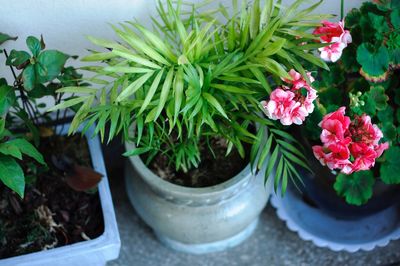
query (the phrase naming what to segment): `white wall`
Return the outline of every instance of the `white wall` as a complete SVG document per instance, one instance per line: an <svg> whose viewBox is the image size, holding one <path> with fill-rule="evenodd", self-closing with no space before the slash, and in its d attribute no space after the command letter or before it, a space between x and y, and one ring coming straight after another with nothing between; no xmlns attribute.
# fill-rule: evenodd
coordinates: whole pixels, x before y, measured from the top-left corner
<svg viewBox="0 0 400 266"><path fill-rule="evenodd" d="M5 49L26 49L25 42L26 37L30 35L39 36L43 34L48 48L57 49L72 55L83 55L87 54L85 49L92 47L84 35L92 35L98 37L113 39L114 36L112 31L107 23L115 23L135 18L142 23L150 23L149 14L154 13L155 0L0 0L1 4L0 13L0 31L15 36L20 36L16 42L10 42L5 45ZM322 12L340 15L340 0L326 0L319 8L317 12ZM345 12L351 8L361 5L364 0L345 0ZM9 70L4 67L4 55L0 53L0 76L5 76L10 78ZM293 0L287 0L283 2L288 3L293 2ZM230 0L224 0L225 3L230 3ZM79 62L74 62L75 65L79 65Z"/></svg>

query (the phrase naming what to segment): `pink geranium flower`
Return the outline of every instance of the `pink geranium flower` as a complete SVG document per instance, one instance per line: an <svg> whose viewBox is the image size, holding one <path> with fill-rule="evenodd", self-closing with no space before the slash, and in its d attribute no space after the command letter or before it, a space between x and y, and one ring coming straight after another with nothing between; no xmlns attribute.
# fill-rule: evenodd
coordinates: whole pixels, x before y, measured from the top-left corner
<svg viewBox="0 0 400 266"><path fill-rule="evenodd" d="M271 94L269 101L262 101L261 103L264 112L269 119L278 120L284 125L289 125L294 124L301 125L305 119L314 109L313 101L317 98L317 93L315 89L313 89L301 75L301 74L292 69L288 72L292 79L281 79L292 86L290 87L284 86L276 88ZM314 82L314 79L309 72L307 72L310 82ZM301 87L307 90L306 96L302 94Z"/></svg>
<svg viewBox="0 0 400 266"><path fill-rule="evenodd" d="M297 90L303 88L309 88L311 87L300 73L297 72L293 69L292 68L289 72L291 79L283 78L281 79L287 83L292 84L292 88L293 90ZM308 72L306 73L310 81L310 83L314 82L314 78L312 76L310 72Z"/></svg>
<svg viewBox="0 0 400 266"><path fill-rule="evenodd" d="M270 96L270 100L268 102L264 101L261 102L264 111L268 118L275 120L280 120L282 124L287 125L291 125L290 112L293 106L297 103L293 99L295 96L295 94L289 90L290 89L284 86L283 87L279 87L272 92Z"/></svg>
<svg viewBox="0 0 400 266"><path fill-rule="evenodd" d="M358 171L367 170L375 165L376 158L380 157L385 150L389 147L388 142L379 144L383 135L381 131L376 125L372 124L370 117L364 114L361 116L356 116L351 122L350 117L345 116L345 107L340 107L337 111L327 114L319 124L322 129L321 136L320 136L323 146L317 145L313 146L313 152L316 158L320 161L322 165L326 165L332 170L339 169L342 173L349 174Z"/></svg>
<svg viewBox="0 0 400 266"><path fill-rule="evenodd" d="M377 154L374 150L373 147L361 142L362 143L352 143L350 146L351 153L354 157L355 159L352 165L352 170L353 172L365 170L368 170L374 166L376 157L377 159Z"/></svg>
<svg viewBox="0 0 400 266"><path fill-rule="evenodd" d="M309 88L307 92L307 95L303 103L305 108L309 114L313 112L314 110L314 100L316 100L317 96L317 91L315 89L311 88Z"/></svg>
<svg viewBox="0 0 400 266"><path fill-rule="evenodd" d="M321 53L320 54L321 59L328 62L335 62L340 59L343 50L346 46L345 44L341 42L337 42L325 47L318 48Z"/></svg>
<svg viewBox="0 0 400 266"><path fill-rule="evenodd" d="M321 53L320 55L323 60L330 62L335 62L341 57L343 49L347 47L348 44L352 42L352 38L349 31L344 29L344 20L337 23L326 21L322 21L323 26L316 28L312 34L319 35L321 43L331 43L330 45L323 47L319 48Z"/></svg>
<svg viewBox="0 0 400 266"><path fill-rule="evenodd" d="M354 139L355 139L359 142L361 142L365 143L369 145L377 145L379 141L383 136L382 132L377 126L372 124L371 122L371 118L367 115L364 114L361 116L356 117L352 123L351 131L351 135L352 133Z"/></svg>
<svg viewBox="0 0 400 266"><path fill-rule="evenodd" d="M327 114L320 123L319 126L323 129L320 137L322 142L326 144L337 143L341 142L344 146L351 142L351 138L347 137L346 134L350 124L350 118L344 115L345 113L345 107L340 107L337 111Z"/></svg>
<svg viewBox="0 0 400 266"><path fill-rule="evenodd" d="M305 119L308 115L307 108L306 110L305 106L298 102L297 101L290 111L288 120L289 124L295 123L293 124L301 125Z"/></svg>

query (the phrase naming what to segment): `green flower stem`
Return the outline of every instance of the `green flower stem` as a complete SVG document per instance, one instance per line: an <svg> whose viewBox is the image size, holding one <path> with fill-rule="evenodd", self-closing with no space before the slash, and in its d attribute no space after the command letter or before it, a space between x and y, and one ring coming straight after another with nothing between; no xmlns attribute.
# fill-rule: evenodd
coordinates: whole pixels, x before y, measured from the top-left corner
<svg viewBox="0 0 400 266"><path fill-rule="evenodd" d="M341 20L343 20L344 16L344 0L341 0Z"/></svg>

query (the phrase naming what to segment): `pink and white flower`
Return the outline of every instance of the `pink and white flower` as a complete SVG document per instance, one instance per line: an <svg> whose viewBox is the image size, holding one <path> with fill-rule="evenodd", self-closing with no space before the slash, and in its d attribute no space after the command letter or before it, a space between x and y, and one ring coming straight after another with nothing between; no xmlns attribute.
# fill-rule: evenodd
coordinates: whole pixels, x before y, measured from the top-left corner
<svg viewBox="0 0 400 266"><path fill-rule="evenodd" d="M352 42L352 38L349 31L344 29L344 20L337 23L326 21L322 21L323 26L316 28L312 34L319 35L321 43L331 43L330 45L323 47L319 48L321 58L326 61L331 62L336 62L341 56L344 48L346 48L348 44Z"/></svg>
<svg viewBox="0 0 400 266"><path fill-rule="evenodd" d="M315 157L320 161L322 165L326 165L332 170L339 169L342 173L349 174L358 171L367 170L375 165L376 158L380 157L389 146L387 142L379 144L379 142L383 136L382 132L376 125L372 124L370 117L364 114L361 116L356 116L351 122L350 117L345 116L345 107L340 107L337 111L327 114L319 124L322 129L321 136L320 136L323 146L317 145L313 146L313 152Z"/></svg>
<svg viewBox="0 0 400 266"><path fill-rule="evenodd" d="M292 84L292 89L294 90L298 90L302 88L311 88L311 87L300 73L297 72L293 69L291 69L288 74L291 78L292 79L282 78L282 80L289 84ZM308 80L309 78L311 84L315 80L312 76L310 72L307 72Z"/></svg>
<svg viewBox="0 0 400 266"><path fill-rule="evenodd" d="M288 118L289 120L288 119L289 124L291 124L293 123L297 125L301 125L309 113L308 114L307 110L304 105L303 106L300 102L296 102L295 104L290 111Z"/></svg>
<svg viewBox="0 0 400 266"><path fill-rule="evenodd" d="M293 99L296 95L288 89L290 88L283 86L279 87L272 92L270 96L270 100L268 102L264 101L261 102L263 109L265 113L270 119L275 120L280 120L282 124L287 125L291 125L290 118L290 112L292 108L296 103Z"/></svg>
<svg viewBox="0 0 400 266"><path fill-rule="evenodd" d="M284 86L276 88L271 94L269 101L263 101L261 102L264 112L269 119L278 120L284 125L289 125L294 124L301 125L305 119L314 109L313 101L317 98L317 91L311 87L301 75L301 74L292 69L288 72L292 79L281 79L292 86L290 87ZM309 72L307 74L312 83L314 79ZM308 92L304 96L301 90L303 87Z"/></svg>

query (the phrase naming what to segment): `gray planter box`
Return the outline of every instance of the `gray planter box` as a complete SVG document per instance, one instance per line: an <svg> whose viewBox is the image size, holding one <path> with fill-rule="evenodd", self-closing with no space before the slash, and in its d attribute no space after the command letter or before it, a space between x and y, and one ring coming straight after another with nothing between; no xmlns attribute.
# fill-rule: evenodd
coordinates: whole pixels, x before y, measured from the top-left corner
<svg viewBox="0 0 400 266"><path fill-rule="evenodd" d="M0 260L0 265L3 266L82 266L106 265L106 262L118 258L121 244L113 205L100 143L98 137L90 138L93 131L93 127L86 135L94 169L103 175L102 181L99 183L98 188L102 209L104 222L104 233L98 238L52 249ZM69 126L65 125L65 134Z"/></svg>

